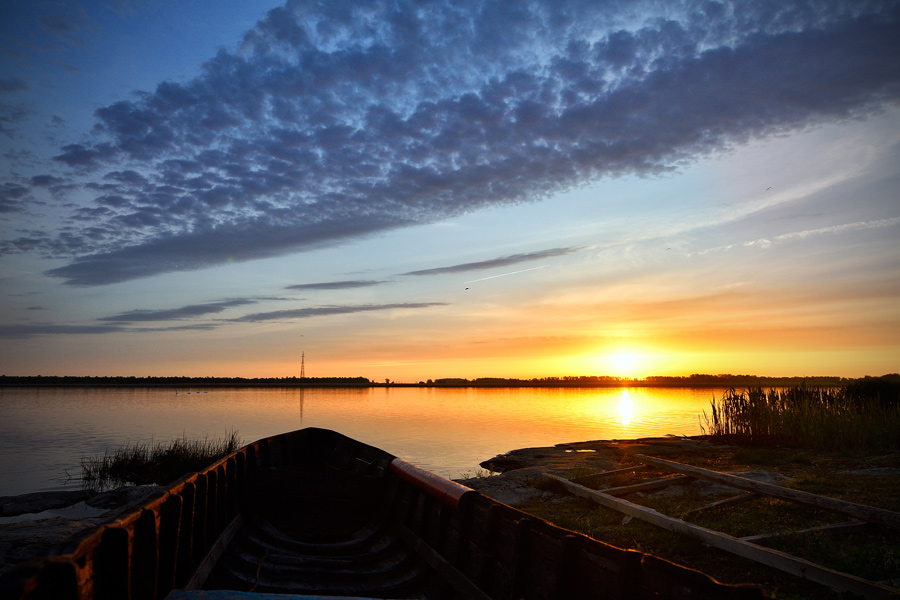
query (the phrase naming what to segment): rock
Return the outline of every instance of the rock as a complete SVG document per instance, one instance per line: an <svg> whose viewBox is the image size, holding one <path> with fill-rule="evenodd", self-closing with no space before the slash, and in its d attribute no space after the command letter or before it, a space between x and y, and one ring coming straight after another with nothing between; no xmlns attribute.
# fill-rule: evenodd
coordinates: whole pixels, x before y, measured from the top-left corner
<svg viewBox="0 0 900 600"><path fill-rule="evenodd" d="M69 519L61 517L7 524L0 526L0 575L23 562L47 554L53 546L63 542L83 529L97 525L105 520L106 516L82 519Z"/></svg>
<svg viewBox="0 0 900 600"><path fill-rule="evenodd" d="M37 513L52 509L66 507L92 498L96 493L90 490L77 490L75 491L59 491L31 493L17 496L8 496L0 497L0 517L8 517L31 513Z"/></svg>
<svg viewBox="0 0 900 600"><path fill-rule="evenodd" d="M60 544L84 529L101 524L123 513L161 488L156 485L120 487L100 494L90 491L66 492L43 492L14 497L0 498L5 511L2 516L16 516L69 507L82 502L94 508L110 509L107 513L97 517L86 517L78 516L71 518L61 516L4 524L0 524L0 575L23 562L47 554L56 544Z"/></svg>
<svg viewBox="0 0 900 600"><path fill-rule="evenodd" d="M101 493L89 499L86 503L87 505L96 508L111 509L124 508L140 502L161 488L161 486L155 485L144 485L142 486L131 486L118 488L110 491Z"/></svg>
<svg viewBox="0 0 900 600"><path fill-rule="evenodd" d="M541 469L531 468L521 468L501 475L458 480L461 484L476 490L485 495L505 504L514 505L532 498L539 497L552 496L552 493L546 492L534 486L542 477Z"/></svg>

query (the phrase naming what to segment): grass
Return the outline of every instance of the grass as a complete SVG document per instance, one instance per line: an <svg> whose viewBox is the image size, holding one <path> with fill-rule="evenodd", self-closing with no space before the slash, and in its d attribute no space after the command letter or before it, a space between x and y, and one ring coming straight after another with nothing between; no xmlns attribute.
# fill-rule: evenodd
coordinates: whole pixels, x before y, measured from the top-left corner
<svg viewBox="0 0 900 600"><path fill-rule="evenodd" d="M808 448L839 448L847 450L882 449L900 450L900 384L891 378L871 378L844 388L824 389L811 389L800 387L766 391L761 388L749 389L745 392L738 392L733 389L711 403L711 415L704 413L701 425L705 433L720 440L748 444L783 445Z"/></svg>
<svg viewBox="0 0 900 600"><path fill-rule="evenodd" d="M85 457L81 459L82 479L82 488L100 491L126 485L164 484L169 483L186 474L200 470L212 463L236 451L244 445L236 432L231 432L223 439L205 439L189 440L184 437L174 440L169 444L127 444L101 457Z"/></svg>

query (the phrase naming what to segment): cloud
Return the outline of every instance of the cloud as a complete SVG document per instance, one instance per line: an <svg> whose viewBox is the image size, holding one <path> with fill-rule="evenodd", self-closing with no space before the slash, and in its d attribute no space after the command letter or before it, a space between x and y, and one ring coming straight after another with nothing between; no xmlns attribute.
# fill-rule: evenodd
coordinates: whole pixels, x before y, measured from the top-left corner
<svg viewBox="0 0 900 600"><path fill-rule="evenodd" d="M900 217L888 218L870 221L848 223L813 229L787 233L775 236L775 241L780 241L790 239L805 239L811 237L829 234L836 234L851 231L856 231L881 229L900 225Z"/></svg>
<svg viewBox="0 0 900 600"><path fill-rule="evenodd" d="M78 34L95 30L96 26L83 8L79 6L74 6L61 2L44 2L39 5L44 13L38 20L42 28L53 37L62 42L79 47L86 50L88 47L80 38Z"/></svg>
<svg viewBox="0 0 900 600"><path fill-rule="evenodd" d="M130 333L163 332L193 330L211 330L219 327L219 323L207 323L173 326L157 328L132 328L120 325L97 325L93 324L81 325L51 324L45 323L35 323L31 324L0 324L0 339L27 339L42 335L93 335L112 334L126 332Z"/></svg>
<svg viewBox="0 0 900 600"><path fill-rule="evenodd" d="M425 303L406 303L371 305L326 306L287 310L283 310L251 314L232 319L233 322L258 322L276 320L287 320L309 318L313 317L390 310L427 308L438 306L446 306L446 303L436 302L429 302Z"/></svg>
<svg viewBox="0 0 900 600"><path fill-rule="evenodd" d="M13 105L11 104L0 103L0 132L10 138L14 138L19 124L33 114L32 110L20 104Z"/></svg>
<svg viewBox="0 0 900 600"><path fill-rule="evenodd" d="M23 209L25 205L25 199L30 195L30 188L14 183L0 184L0 214L13 212L17 212Z"/></svg>
<svg viewBox="0 0 900 600"><path fill-rule="evenodd" d="M297 290L330 290L351 289L381 285L386 282L381 281L367 280L350 280L348 281L340 281L304 284L298 284L287 286L284 289Z"/></svg>
<svg viewBox="0 0 900 600"><path fill-rule="evenodd" d="M149 310L134 310L98 319L100 321L125 322L143 322L176 320L220 313L229 308L254 304L257 300L247 299L232 299L215 302L189 305L171 309Z"/></svg>
<svg viewBox="0 0 900 600"><path fill-rule="evenodd" d="M412 271L400 275L406 276L419 276L452 273L458 273L504 267L525 262L569 254L580 249L578 247L551 249L529 253L517 254L494 259L423 270Z"/></svg>
<svg viewBox="0 0 900 600"><path fill-rule="evenodd" d="M785 233L768 238L760 238L744 242L740 245L747 247L755 247L765 249L772 247L776 243L788 240L805 240L810 238L856 231L863 231L883 229L900 225L900 216L882 219L848 223L818 228ZM735 243L702 250L697 254L701 255L730 250L735 247Z"/></svg>
<svg viewBox="0 0 900 600"><path fill-rule="evenodd" d="M28 88L27 84L21 79L17 77L6 78L0 79L0 94L10 93L14 92L27 90Z"/></svg>
<svg viewBox="0 0 900 600"><path fill-rule="evenodd" d="M155 89L98 109L91 138L62 147L55 161L72 169L107 213L92 214L91 231L62 231L44 250L66 248L72 261L47 273L73 285L96 285L307 250L396 228L436 222L490 206L535 201L603 177L663 173L756 137L779 134L819 123L862 117L899 101L900 84L900 8L894 3L748 1L692 3L549 1L511 7L497 2L474 0L463 9L442 0L417 4L334 2L323 4L293 0L271 12L246 34L237 50L221 50L193 81L160 83ZM70 36L80 18L44 22L58 36ZM126 170L141 174L137 179L111 177Z"/></svg>
<svg viewBox="0 0 900 600"><path fill-rule="evenodd" d="M74 325L52 324L0 324L0 338L17 339L30 338L39 335L71 335L116 333L128 330L120 326L114 325Z"/></svg>

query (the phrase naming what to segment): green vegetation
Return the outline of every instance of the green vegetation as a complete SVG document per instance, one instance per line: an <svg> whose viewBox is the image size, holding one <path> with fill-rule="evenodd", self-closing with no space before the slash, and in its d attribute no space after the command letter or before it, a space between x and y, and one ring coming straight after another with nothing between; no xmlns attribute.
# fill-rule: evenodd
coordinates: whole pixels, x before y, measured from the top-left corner
<svg viewBox="0 0 900 600"><path fill-rule="evenodd" d="M124 485L167 484L186 474L201 470L216 461L236 451L244 445L236 432L231 432L226 438L213 440L206 439L200 440L174 439L167 447L160 442L154 446L147 444L124 445L111 454L107 453L102 457L89 457L81 459L82 475L82 486L86 489L94 489L100 491Z"/></svg>
<svg viewBox="0 0 900 600"><path fill-rule="evenodd" d="M775 444L806 448L881 449L900 449L900 377L892 375L879 378L868 378L852 381L847 387L818 389L801 386L781 390L771 389L765 392L761 387L749 388L746 393L732 390L711 403L711 416L704 413L705 425L700 426L715 439L748 444Z"/></svg>

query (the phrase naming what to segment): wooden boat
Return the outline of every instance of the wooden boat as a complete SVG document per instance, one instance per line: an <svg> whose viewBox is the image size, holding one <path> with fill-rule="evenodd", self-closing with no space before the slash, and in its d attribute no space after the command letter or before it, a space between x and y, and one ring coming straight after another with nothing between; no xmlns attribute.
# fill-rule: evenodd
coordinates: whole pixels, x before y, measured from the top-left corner
<svg viewBox="0 0 900 600"><path fill-rule="evenodd" d="M289 599L312 598L534 599L581 598L640 599L762 599L758 587L724 585L699 572L636 551L620 549L555 526L416 467L385 452L329 430L308 428L256 441L201 472L184 477L127 514L76 536L49 556L29 563L8 574L0 585L0 599L115 600L263 599L275 594Z"/></svg>

